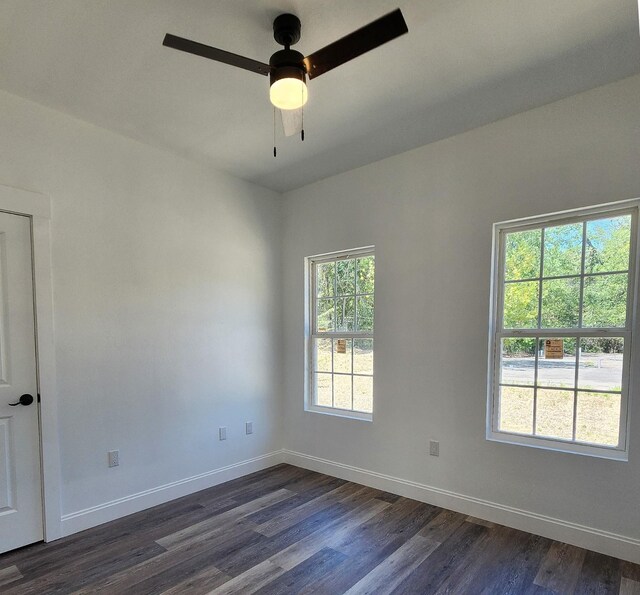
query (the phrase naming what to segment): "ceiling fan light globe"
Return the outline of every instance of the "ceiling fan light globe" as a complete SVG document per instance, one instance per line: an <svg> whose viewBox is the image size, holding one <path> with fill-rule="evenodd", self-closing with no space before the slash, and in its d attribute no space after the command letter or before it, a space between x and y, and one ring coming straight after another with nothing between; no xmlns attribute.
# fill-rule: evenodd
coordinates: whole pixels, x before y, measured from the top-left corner
<svg viewBox="0 0 640 595"><path fill-rule="evenodd" d="M298 109L306 104L308 99L308 91L305 82L297 78L281 78L272 83L270 89L270 99L272 104L279 109L289 110Z"/></svg>

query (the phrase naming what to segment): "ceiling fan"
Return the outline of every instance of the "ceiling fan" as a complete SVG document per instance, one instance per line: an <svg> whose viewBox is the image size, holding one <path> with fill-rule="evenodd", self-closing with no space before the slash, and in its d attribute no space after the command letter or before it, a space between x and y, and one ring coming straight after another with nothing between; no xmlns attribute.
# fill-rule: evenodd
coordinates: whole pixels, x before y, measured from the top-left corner
<svg viewBox="0 0 640 595"><path fill-rule="evenodd" d="M399 8L384 16L307 56L290 48L300 40L301 30L301 22L295 15L286 13L278 16L273 22L274 40L285 48L275 52L270 58L268 64L167 33L162 45L175 49L248 70L270 78L270 102L282 111L285 133L294 133L300 130L300 121L296 114L308 100L306 78L313 79L407 32L408 28Z"/></svg>

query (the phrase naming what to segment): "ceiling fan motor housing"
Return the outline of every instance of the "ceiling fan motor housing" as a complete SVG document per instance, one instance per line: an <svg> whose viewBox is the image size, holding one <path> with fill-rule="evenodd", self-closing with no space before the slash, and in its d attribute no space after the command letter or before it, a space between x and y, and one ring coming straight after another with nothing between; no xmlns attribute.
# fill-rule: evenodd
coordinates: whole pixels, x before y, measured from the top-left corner
<svg viewBox="0 0 640 595"><path fill-rule="evenodd" d="M306 70L304 64L304 56L298 51L289 49L285 49L276 52L270 57L269 64L271 68L270 73L270 84L272 85L277 81L284 78L295 78L305 82L306 80Z"/></svg>

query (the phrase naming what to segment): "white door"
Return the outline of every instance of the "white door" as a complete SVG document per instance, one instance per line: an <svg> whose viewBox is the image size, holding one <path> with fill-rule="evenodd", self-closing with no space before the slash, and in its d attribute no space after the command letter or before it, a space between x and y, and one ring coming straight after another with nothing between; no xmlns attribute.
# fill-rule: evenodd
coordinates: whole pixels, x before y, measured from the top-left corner
<svg viewBox="0 0 640 595"><path fill-rule="evenodd" d="M0 553L38 541L43 538L41 479L34 320L34 308L32 270L31 229L29 218L0 212ZM29 396L33 396L33 402L29 404Z"/></svg>

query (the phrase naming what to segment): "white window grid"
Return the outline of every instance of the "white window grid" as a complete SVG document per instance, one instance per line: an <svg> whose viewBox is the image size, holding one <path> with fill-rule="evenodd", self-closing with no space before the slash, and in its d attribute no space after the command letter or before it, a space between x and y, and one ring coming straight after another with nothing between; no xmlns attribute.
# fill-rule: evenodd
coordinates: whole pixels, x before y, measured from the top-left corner
<svg viewBox="0 0 640 595"><path fill-rule="evenodd" d="M637 325L636 309L637 279L638 214L640 198L591 208L502 223L494 224L494 255L490 335L488 391L489 397L488 410L487 439L627 461L628 443L630 387L632 375L631 366L633 345L632 340L633 330ZM628 270L589 273L585 271L585 237L588 221L631 215L630 254ZM624 338L623 368L621 390L581 390L578 385L580 358L579 339L584 338L608 338ZM583 327L584 278L628 273L627 288L626 321L624 327ZM621 395L618 446L596 445L576 440L577 399L580 392L599 393L616 393ZM572 223L582 223L582 249L580 274L544 276L544 229ZM573 388L538 385L539 340L549 338L565 338L576 339L575 379ZM554 328L542 327L542 283L547 280L580 279L577 328ZM572 439L549 437L535 434L538 389L573 391L573 406ZM538 276L526 279L504 280L506 250L505 243L507 233L527 231L541 229L541 256ZM531 338L536 341L534 382L527 385L500 381L501 350L502 340L511 338ZM505 287L509 284L538 281L538 308L536 328L527 329L523 328L505 329L503 320ZM500 386L533 389L533 434L521 434L500 429Z"/></svg>
<svg viewBox="0 0 640 595"><path fill-rule="evenodd" d="M308 305L310 334L308 335L307 352L308 368L307 409L359 419L372 420L372 413L357 410L353 408L354 390L354 377L373 378L373 374L364 374L354 372L355 341L359 339L372 339L375 351L374 331L363 331L355 330L358 326L358 318L357 297L374 297L374 326L375 330L375 287L373 293L358 293L356 282L354 294L348 294L337 296L337 274L334 279L334 294L332 298L316 298L317 278L316 273L317 265L324 263L375 256L374 247L367 247L342 252L323 255L308 258L309 307ZM317 299L344 299L353 298L354 302L354 331L319 331L317 327ZM316 373L331 375L351 377L351 409L335 407L335 387L332 379L332 407L318 405L314 379ZM335 372L334 368L335 343L337 339L351 340L351 372ZM314 344L319 339L331 339L331 372L324 372L315 369ZM338 320L334 310L334 328ZM355 273L357 279L357 267Z"/></svg>

